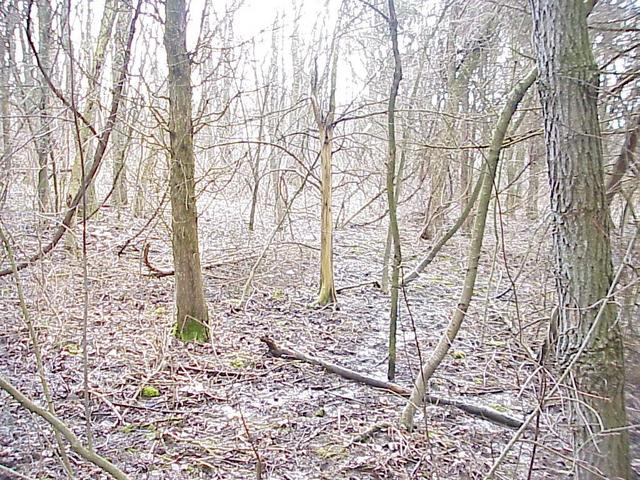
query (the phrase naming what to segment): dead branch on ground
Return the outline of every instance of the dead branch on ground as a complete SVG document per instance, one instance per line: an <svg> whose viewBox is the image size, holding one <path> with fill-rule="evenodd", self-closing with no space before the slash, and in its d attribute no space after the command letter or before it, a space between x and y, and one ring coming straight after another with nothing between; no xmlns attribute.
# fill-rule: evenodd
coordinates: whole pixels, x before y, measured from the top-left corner
<svg viewBox="0 0 640 480"><path fill-rule="evenodd" d="M330 372L350 380L394 393L404 397L410 397L411 390L395 383L382 380L367 376L355 371L285 347L279 346L272 338L264 336L260 339L268 346L269 352L272 356L291 358L308 363L319 366ZM518 429L522 424L522 420L506 415L488 407L479 406L465 403L461 401L427 394L424 401L436 406L441 405L455 407L471 415L476 416L496 424Z"/></svg>

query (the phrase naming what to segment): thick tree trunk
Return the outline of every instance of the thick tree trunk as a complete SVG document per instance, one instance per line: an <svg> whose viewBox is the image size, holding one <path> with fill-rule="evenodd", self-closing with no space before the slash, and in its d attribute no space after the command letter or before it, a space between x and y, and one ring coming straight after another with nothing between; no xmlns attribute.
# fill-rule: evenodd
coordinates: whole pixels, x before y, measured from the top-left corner
<svg viewBox="0 0 640 480"><path fill-rule="evenodd" d="M198 238L195 190L195 161L193 145L192 108L192 93L190 63L186 47L186 11L185 0L166 0L166 21L164 38L169 72L168 80L170 111L169 125L170 135L170 180L172 215L172 242L174 262L176 292L175 297L177 317L176 336L184 341L206 341L209 335L207 307L204 296Z"/></svg>
<svg viewBox="0 0 640 480"><path fill-rule="evenodd" d="M576 478L580 480L601 478L616 479L630 479L630 466L627 422L624 399L624 369L623 348L620 328L616 321L616 305L607 297L612 281L612 265L609 233L610 223L604 186L602 144L597 112L598 70L591 48L586 21L587 8L582 1L531 0L535 28L534 37L540 74L539 88L543 110L550 188L557 290L560 311L555 352L560 364L566 363L582 345L587 345L571 371L575 387L571 418L574 440Z"/></svg>

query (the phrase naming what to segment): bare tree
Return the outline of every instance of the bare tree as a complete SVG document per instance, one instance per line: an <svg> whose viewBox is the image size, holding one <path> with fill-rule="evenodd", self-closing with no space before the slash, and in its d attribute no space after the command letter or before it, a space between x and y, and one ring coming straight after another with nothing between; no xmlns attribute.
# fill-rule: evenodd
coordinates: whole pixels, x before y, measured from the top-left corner
<svg viewBox="0 0 640 480"><path fill-rule="evenodd" d="M576 459L575 470L577 479L615 478L630 479L629 443L624 395L625 374L622 335L617 321L616 306L610 299L613 274L610 239L610 221L605 194L602 142L597 107L599 75L592 51L587 24L587 7L584 2L565 2L554 0L532 0L534 35L540 77L539 88L545 123L545 134L552 214L556 281L559 309L555 354L560 364L567 364L577 352L582 352L572 368L574 402L570 407Z"/></svg>
<svg viewBox="0 0 640 480"><path fill-rule="evenodd" d="M164 38L169 72L168 82L169 92L170 179L172 214L172 241L175 275L175 298L177 322L175 335L184 341L205 341L209 338L208 311L204 296L203 281L201 270L197 223L197 213L195 193L195 160L193 146L191 67L186 47L186 31L187 25L185 0L167 0L165 6L166 21Z"/></svg>

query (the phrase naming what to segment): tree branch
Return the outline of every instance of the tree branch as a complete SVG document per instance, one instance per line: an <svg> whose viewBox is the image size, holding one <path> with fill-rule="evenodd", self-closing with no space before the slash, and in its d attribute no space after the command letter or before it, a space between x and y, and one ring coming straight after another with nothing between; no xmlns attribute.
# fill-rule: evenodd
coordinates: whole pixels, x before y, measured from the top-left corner
<svg viewBox="0 0 640 480"><path fill-rule="evenodd" d="M71 448L84 459L95 465L113 477L118 480L129 480L129 477L122 471L108 460L85 447L68 426L63 423L58 417L36 404L2 376L0 374L0 389L5 391L26 409L42 418L51 425L53 429L63 435L70 444Z"/></svg>
<svg viewBox="0 0 640 480"><path fill-rule="evenodd" d="M394 393L403 397L410 397L411 390L395 383L377 379L367 376L355 371L279 345L270 337L264 336L260 338L267 346L271 355L277 357L294 359L319 366L330 372L350 380ZM523 422L513 417L503 414L491 408L468 404L458 400L445 398L432 395L425 395L425 401L436 406L441 405L455 407L468 413L499 425L507 426L513 428L519 428Z"/></svg>

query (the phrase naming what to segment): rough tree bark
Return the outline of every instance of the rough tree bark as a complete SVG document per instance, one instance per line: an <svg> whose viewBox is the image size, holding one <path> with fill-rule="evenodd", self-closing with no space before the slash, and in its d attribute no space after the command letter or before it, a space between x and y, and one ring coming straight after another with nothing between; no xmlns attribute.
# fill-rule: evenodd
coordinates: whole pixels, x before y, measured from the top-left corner
<svg viewBox="0 0 640 480"><path fill-rule="evenodd" d="M193 143L191 67L186 47L186 9L185 0L167 0L165 6L166 23L164 37L169 73L168 77L170 113L169 123L170 143L170 182L172 213L172 242L174 262L176 292L175 297L177 319L175 335L183 341L205 341L209 338L208 313L204 293L199 251L195 189L195 160Z"/></svg>
<svg viewBox="0 0 640 480"><path fill-rule="evenodd" d="M534 25L534 38L540 75L539 87L545 126L545 135L549 176L557 292L559 304L558 332L555 347L556 357L560 365L566 364L584 344L584 352L573 365L571 375L575 387L570 419L574 437L575 473L578 480L602 478L615 479L630 479L629 445L624 397L625 378L622 337L616 318L616 305L612 302L606 305L596 325L596 315L608 293L612 280L612 265L609 233L610 223L604 185L602 144L597 109L599 75L592 51L586 20L588 6L582 1L531 0Z"/></svg>

